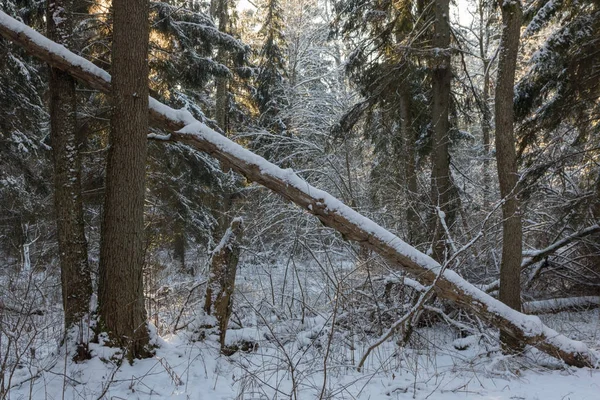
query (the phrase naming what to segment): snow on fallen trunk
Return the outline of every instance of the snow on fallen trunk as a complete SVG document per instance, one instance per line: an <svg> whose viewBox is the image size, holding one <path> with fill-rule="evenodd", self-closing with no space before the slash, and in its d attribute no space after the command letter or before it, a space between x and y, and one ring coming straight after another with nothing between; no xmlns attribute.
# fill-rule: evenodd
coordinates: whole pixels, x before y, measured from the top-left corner
<svg viewBox="0 0 600 400"><path fill-rule="evenodd" d="M558 298L526 302L523 305L523 311L528 314L558 313L562 311L593 308L600 307L600 296L584 296L580 297Z"/></svg>
<svg viewBox="0 0 600 400"><path fill-rule="evenodd" d="M150 97L150 115L154 124L172 132L168 140L185 143L194 148L212 155L222 163L249 179L270 189L317 217L326 225L340 232L349 239L356 241L378 253L392 264L414 276L421 284L426 285L433 283L441 267L436 261L415 249L390 232L358 213L329 194L312 186L298 176L290 169L282 169L226 138L195 119L185 110L174 110ZM533 346L574 366L597 366L599 357L583 343L569 339L544 325L538 317L525 315L512 309L473 286L453 271L445 270L440 278L436 281L435 290L438 295L473 313L525 343ZM23 47L32 54L55 67L70 73L76 78L99 90L110 92L110 76L86 60L74 54L0 11L0 34Z"/></svg>

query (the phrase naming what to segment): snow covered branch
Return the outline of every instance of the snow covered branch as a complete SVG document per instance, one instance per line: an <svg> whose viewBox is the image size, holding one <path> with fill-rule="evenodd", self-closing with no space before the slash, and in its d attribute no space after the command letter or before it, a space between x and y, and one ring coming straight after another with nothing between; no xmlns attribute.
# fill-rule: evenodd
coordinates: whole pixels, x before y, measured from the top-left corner
<svg viewBox="0 0 600 400"><path fill-rule="evenodd" d="M521 266L522 270L533 265L576 240L597 232L600 232L600 224L595 224L591 226L581 230L560 240L559 240L543 249L537 250L528 250L523 252L523 260ZM496 280L480 288L485 292L488 293L499 289L500 280Z"/></svg>
<svg viewBox="0 0 600 400"><path fill-rule="evenodd" d="M565 246L576 240L594 233L596 232L600 232L600 224L594 224L594 225L579 231L558 241L543 249L533 251L531 250L523 252L524 259L522 263L522 269L532 265Z"/></svg>
<svg viewBox="0 0 600 400"><path fill-rule="evenodd" d="M558 313L558 312L576 309L593 308L600 307L600 296L583 296L579 297L559 298L535 301L525 302L523 305L523 311L528 314Z"/></svg>

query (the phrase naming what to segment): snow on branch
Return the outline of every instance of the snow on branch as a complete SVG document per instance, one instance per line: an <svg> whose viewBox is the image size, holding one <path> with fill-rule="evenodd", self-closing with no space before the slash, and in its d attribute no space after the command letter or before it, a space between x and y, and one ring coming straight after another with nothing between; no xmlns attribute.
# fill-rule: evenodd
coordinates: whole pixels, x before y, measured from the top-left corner
<svg viewBox="0 0 600 400"><path fill-rule="evenodd" d="M565 246L576 240L597 232L600 232L600 224L594 224L594 225L579 231L560 240L541 250L528 250L523 252L524 259L522 263L522 269L532 265Z"/></svg>
<svg viewBox="0 0 600 400"><path fill-rule="evenodd" d="M600 296L583 296L579 297L559 298L535 301L525 302L523 305L523 311L528 314L558 313L558 312L577 309L593 308L600 307Z"/></svg>
<svg viewBox="0 0 600 400"><path fill-rule="evenodd" d="M537 250L527 250L523 252L523 260L521 266L522 270L533 265L576 240L597 232L600 232L600 224L595 224L591 226L581 230L560 240L559 240L543 249ZM480 287L481 290L488 293L499 289L500 280L496 280L488 284Z"/></svg>

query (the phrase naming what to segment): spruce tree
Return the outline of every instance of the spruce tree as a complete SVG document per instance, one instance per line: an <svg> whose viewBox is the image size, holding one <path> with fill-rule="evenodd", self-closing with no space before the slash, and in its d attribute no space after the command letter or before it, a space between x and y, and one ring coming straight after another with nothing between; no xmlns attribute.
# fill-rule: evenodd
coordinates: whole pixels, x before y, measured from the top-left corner
<svg viewBox="0 0 600 400"><path fill-rule="evenodd" d="M414 32L427 28L424 10L407 1L397 3L356 0L348 2L340 2L336 4L338 33L347 40L357 44L350 56L347 65L347 73L364 98L342 117L334 132L337 137L349 137L354 127L363 126L362 132L373 143L376 160L371 175L371 197L375 202L375 206L398 207L394 214L403 224L407 239L413 242L419 239L419 209L416 160L421 152L426 151L423 138L430 138L426 89L420 84L427 80L425 64L425 59L419 51L427 46L427 35L413 37ZM398 189L389 190L390 186Z"/></svg>
<svg viewBox="0 0 600 400"><path fill-rule="evenodd" d="M7 256L8 265L20 265L22 258L22 245L29 240L23 228L43 221L42 215L51 215L50 203L43 201L51 192L52 175L49 167L50 145L47 136L48 113L43 96L47 88L45 66L6 39L0 37L0 213L2 220L0 227L0 251ZM17 19L38 29L43 29L44 23L45 3L30 1L10 1L2 1L2 10Z"/></svg>
<svg viewBox="0 0 600 400"><path fill-rule="evenodd" d="M218 19L217 24L204 4L174 1L152 3L151 16L153 31L150 50L151 88L154 96L175 108L183 108L221 133L233 128L245 111L232 112L236 105L230 88L234 79L242 80L247 74L247 56L249 48L232 35L224 31L232 22L227 18ZM185 258L186 249L193 245L212 247L219 233L219 218L222 214L221 206L228 193L234 192L237 180L232 174L224 173L212 157L181 145L158 142L149 144L149 201L156 206L149 211L151 215L148 240L174 236L170 241L173 256L183 271L193 272ZM228 15L226 6L221 12ZM214 2L214 13L218 2ZM173 175L178 176L177 180L172 179Z"/></svg>
<svg viewBox="0 0 600 400"><path fill-rule="evenodd" d="M284 26L283 11L280 4L280 0L266 0L264 22L259 32L263 39L263 43L259 53L258 74L256 81L256 96L259 112L260 110L259 125L276 134L285 132L286 125L280 114L286 103L284 86L287 74L286 69L285 55L286 41L284 33Z"/></svg>

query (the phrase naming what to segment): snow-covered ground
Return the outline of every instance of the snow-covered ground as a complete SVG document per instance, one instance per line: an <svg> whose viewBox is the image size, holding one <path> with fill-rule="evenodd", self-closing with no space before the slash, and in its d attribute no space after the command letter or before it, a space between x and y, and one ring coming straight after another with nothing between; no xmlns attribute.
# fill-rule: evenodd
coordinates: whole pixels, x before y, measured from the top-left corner
<svg viewBox="0 0 600 400"><path fill-rule="evenodd" d="M45 298L37 300L45 313L30 315L32 325L20 324L5 333L18 337L20 360L5 370L3 385L11 388L5 399L371 399L406 399L573 400L600 400L600 370L571 368L531 347L521 356L503 356L498 349L497 332L465 316L458 316L473 334L463 338L457 329L441 321L416 328L406 348L395 344L401 335L392 338L369 355L362 371L357 371L357 365L367 349L381 334L377 329L385 329L410 306L410 292L394 292L391 303L383 303L386 297L373 297L373 293L383 293L388 278L372 278L373 292L363 288L364 274L344 257L299 262L283 261L276 257L245 257L239 269L235 306L227 338L228 344L251 343L251 352L239 351L228 357L220 354L217 336L208 331L206 340L199 340L198 328L208 320L202 313L204 271L198 271L198 278L176 274L167 267L157 279L157 293L167 293L166 298L157 297L152 300L162 306L148 309L152 321L160 325L152 330L157 352L154 357L129 364L117 350L94 343L90 344L92 359L79 363L72 362L60 342L61 313L59 307L43 307L44 302L55 305L59 299ZM543 315L542 319L548 326L573 339L581 340L592 349L600 350L600 309ZM37 286L56 286L56 282L40 273L34 277ZM0 344L0 362L5 353L8 336L4 335ZM387 310L378 318L374 301ZM335 285L348 291L342 297L337 294ZM37 350L33 356L26 345Z"/></svg>
<svg viewBox="0 0 600 400"><path fill-rule="evenodd" d="M184 331L155 338L157 348L155 357L136 361L131 366L126 360L119 364L120 356L117 350L95 344L91 345L93 358L81 363L65 362L65 354L50 353L30 366L18 369L12 379L13 387L7 399L210 399L312 399L321 398L344 399L430 399L549 400L553 399L600 400L600 370L569 368L530 348L522 357L505 357L498 352L493 338L484 336L458 339L453 331L443 324L418 329L407 348L400 348L392 341L373 351L362 372L357 371L355 365L366 348L366 343L354 343L347 333L335 332L327 352L331 327L324 318L316 317L298 321L283 321L263 326L228 331L228 341L235 342L245 338L259 345L251 352L240 352L228 357L219 354L217 342L211 337L204 341L192 341L193 335ZM585 341L593 348L600 348L600 314L599 309L576 313L563 313L545 317L546 322L561 332ZM327 360L326 375L323 370L325 356Z"/></svg>

